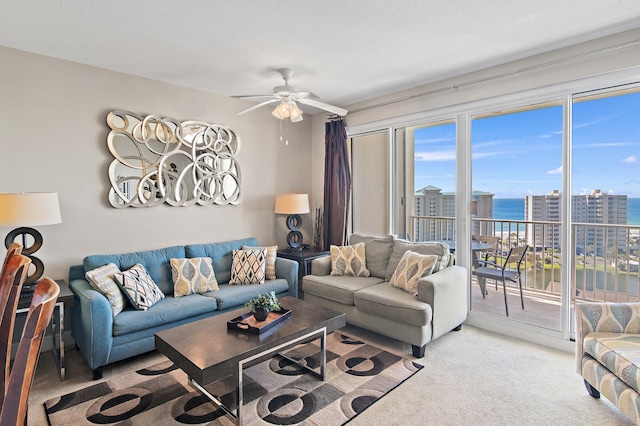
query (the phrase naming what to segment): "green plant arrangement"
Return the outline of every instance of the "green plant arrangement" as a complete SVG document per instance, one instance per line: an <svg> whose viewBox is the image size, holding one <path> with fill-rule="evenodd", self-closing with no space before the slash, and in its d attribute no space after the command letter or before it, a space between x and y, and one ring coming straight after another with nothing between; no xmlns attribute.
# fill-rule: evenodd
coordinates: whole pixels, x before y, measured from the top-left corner
<svg viewBox="0 0 640 426"><path fill-rule="evenodd" d="M270 293L266 293L262 294L255 298L248 301L243 305L247 308L253 313L256 320L260 321L264 321L268 316L269 312L276 311L280 310L281 308L279 301L275 294L275 291L271 291Z"/></svg>

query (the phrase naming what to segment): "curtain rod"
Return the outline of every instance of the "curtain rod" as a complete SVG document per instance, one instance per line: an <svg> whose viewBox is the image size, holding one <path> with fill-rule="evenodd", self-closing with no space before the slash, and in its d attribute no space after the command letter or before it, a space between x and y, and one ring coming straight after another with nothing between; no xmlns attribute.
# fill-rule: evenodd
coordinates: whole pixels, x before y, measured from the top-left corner
<svg viewBox="0 0 640 426"><path fill-rule="evenodd" d="M521 73L577 59L594 56L599 54L606 53L640 44L640 40L634 40L628 42L570 56L510 71L458 84L455 84L440 88L402 97L348 111L351 114L397 103L406 101L425 96L451 90L458 90L459 88Z"/></svg>

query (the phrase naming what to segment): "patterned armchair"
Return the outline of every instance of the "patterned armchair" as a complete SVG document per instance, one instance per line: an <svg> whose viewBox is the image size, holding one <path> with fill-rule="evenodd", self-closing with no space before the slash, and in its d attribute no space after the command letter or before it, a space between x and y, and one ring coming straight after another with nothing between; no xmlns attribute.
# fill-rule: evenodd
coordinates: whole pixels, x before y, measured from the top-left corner
<svg viewBox="0 0 640 426"><path fill-rule="evenodd" d="M614 404L627 416L637 424L640 424L640 343L640 303L576 303L576 370L583 378L587 390L592 397L599 398L601 394Z"/></svg>

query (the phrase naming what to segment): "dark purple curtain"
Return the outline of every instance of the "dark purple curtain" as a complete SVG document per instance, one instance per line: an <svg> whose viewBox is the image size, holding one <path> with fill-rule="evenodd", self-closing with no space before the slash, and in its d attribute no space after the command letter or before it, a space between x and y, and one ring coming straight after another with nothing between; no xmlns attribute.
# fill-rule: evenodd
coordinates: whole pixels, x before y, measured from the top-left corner
<svg viewBox="0 0 640 426"><path fill-rule="evenodd" d="M347 221L351 187L351 176L348 159L346 127L345 122L341 119L325 123L325 159L324 182L324 208L323 235L324 249L328 250L330 245L345 245L347 238Z"/></svg>

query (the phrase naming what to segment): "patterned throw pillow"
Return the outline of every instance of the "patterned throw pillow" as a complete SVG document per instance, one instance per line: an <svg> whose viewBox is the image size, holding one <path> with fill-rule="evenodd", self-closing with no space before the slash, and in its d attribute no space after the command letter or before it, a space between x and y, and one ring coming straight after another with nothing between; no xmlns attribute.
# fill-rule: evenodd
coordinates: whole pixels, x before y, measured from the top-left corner
<svg viewBox="0 0 640 426"><path fill-rule="evenodd" d="M331 260L331 276L345 276L368 277L370 276L370 271L366 268L365 249L365 243L358 243L358 244L347 246L330 246Z"/></svg>
<svg viewBox="0 0 640 426"><path fill-rule="evenodd" d="M231 278L228 284L264 284L265 280L266 249L253 249L247 250L232 250L232 257Z"/></svg>
<svg viewBox="0 0 640 426"><path fill-rule="evenodd" d="M391 278L389 285L400 288L414 295L418 295L418 282L420 278L430 275L434 268L438 259L438 255L423 255L408 250L404 253Z"/></svg>
<svg viewBox="0 0 640 426"><path fill-rule="evenodd" d="M143 264L137 263L127 271L114 274L117 281L127 297L134 307L139 310L146 310L154 304L165 297L164 293L160 290L150 276Z"/></svg>
<svg viewBox="0 0 640 426"><path fill-rule="evenodd" d="M242 246L242 250L261 249L266 249L265 279L272 280L276 279L275 264L276 262L278 246L257 247Z"/></svg>
<svg viewBox="0 0 640 426"><path fill-rule="evenodd" d="M115 280L115 273L121 273L120 269L113 263L108 264L92 270L86 273L85 275L92 288L105 296L109 301L112 311L114 317L123 310L126 304L126 300L118 284Z"/></svg>
<svg viewBox="0 0 640 426"><path fill-rule="evenodd" d="M215 275L211 258L207 257L200 257L198 258L171 258L170 262L172 273L172 277L174 284L174 297L179 297L191 294L202 294L207 292L220 290Z"/></svg>

